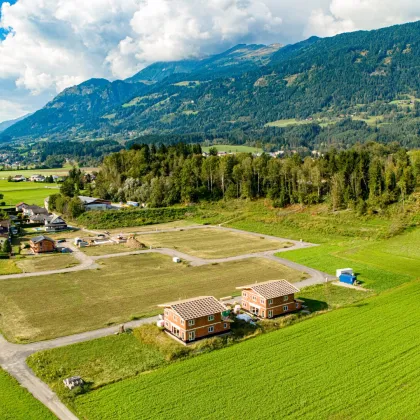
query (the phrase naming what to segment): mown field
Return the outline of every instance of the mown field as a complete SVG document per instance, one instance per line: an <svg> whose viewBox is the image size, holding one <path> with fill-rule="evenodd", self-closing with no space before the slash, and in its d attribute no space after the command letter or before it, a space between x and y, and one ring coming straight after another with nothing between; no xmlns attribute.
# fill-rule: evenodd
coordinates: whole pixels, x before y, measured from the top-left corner
<svg viewBox="0 0 420 420"><path fill-rule="evenodd" d="M283 248L293 245L289 243L244 233L240 233L212 228L205 228L171 232L165 232L153 234L144 234L139 236L138 239L147 245L156 248L171 248L198 257L211 259L227 257L259 252Z"/></svg>
<svg viewBox="0 0 420 420"><path fill-rule="evenodd" d="M59 187L55 184L51 184L30 182L15 183L0 179L0 193L4 195L4 198L0 201L4 201L7 206L14 205L20 202L25 202L28 204L34 204L42 206L44 205L44 199L50 195L58 192Z"/></svg>
<svg viewBox="0 0 420 420"><path fill-rule="evenodd" d="M27 272L25 273L62 269L71 267L79 264L78 260L70 254L49 254L51 255L30 256L17 260L16 264L22 272Z"/></svg>
<svg viewBox="0 0 420 420"><path fill-rule="evenodd" d="M29 178L31 176L37 174L46 176L51 175L63 176L67 175L72 166L69 165L62 168L42 169L15 170L10 170L0 171L0 179L6 179L6 181L9 176L13 177L17 175L22 175ZM82 171L90 173L94 171L98 171L99 168L91 167L80 168Z"/></svg>
<svg viewBox="0 0 420 420"><path fill-rule="evenodd" d="M418 379L420 334L420 311L418 303L420 298L420 282L414 282L365 301L294 325L282 330L261 336L240 344L163 368L151 373L106 386L96 391L77 397L74 402L79 417L90 419L128 419L147 418L162 419L170 417L174 419L196 418L198 408L201 418L236 418L239 412L246 412L249 419L276 418L280 412L282 418L303 417L313 419L325 418L378 419L403 417L414 420L418 416L420 385ZM164 398L156 398L163 389L171 389L171 404Z"/></svg>
<svg viewBox="0 0 420 420"><path fill-rule="evenodd" d="M56 417L27 391L19 385L17 381L11 377L4 371L0 368L0 418L3 420L43 420L56 419Z"/></svg>
<svg viewBox="0 0 420 420"><path fill-rule="evenodd" d="M257 277L260 281L283 278L293 282L301 280L306 275L272 261L261 259L252 259L194 267L183 264L174 264L170 257L154 253L140 255L117 257L98 261L100 268L96 270L88 270L55 275L33 277L0 281L0 329L9 341L22 342L37 341L103 327L107 325L124 322L136 317L146 316L160 312L155 305L179 299L203 295L226 296L236 292L235 287L244 284L254 282Z"/></svg>

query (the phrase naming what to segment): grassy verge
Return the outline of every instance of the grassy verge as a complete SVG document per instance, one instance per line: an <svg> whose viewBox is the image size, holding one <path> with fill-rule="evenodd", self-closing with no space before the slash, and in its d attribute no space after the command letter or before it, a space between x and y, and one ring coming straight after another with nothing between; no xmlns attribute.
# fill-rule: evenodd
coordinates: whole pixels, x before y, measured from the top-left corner
<svg viewBox="0 0 420 420"><path fill-rule="evenodd" d="M51 420L56 418L51 412L38 401L26 390L19 385L19 383L4 371L0 369L0 388L1 392L0 405L0 418L3 420Z"/></svg>
<svg viewBox="0 0 420 420"><path fill-rule="evenodd" d="M4 275L15 274L21 273L23 271L16 265L16 260L12 259L0 259L0 275Z"/></svg>

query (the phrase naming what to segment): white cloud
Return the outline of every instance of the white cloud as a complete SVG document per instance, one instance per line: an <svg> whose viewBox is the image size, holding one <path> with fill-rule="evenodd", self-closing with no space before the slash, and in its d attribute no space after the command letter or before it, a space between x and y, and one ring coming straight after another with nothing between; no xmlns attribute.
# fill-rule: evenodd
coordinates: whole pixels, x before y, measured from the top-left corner
<svg viewBox="0 0 420 420"><path fill-rule="evenodd" d="M25 106L19 103L14 102L6 100L0 99L0 118L1 116L0 122L2 121L11 120L27 114L30 112Z"/></svg>
<svg viewBox="0 0 420 420"><path fill-rule="evenodd" d="M311 35L330 36L338 33L360 29L371 29L398 23L416 20L420 17L420 1L412 0L299 0L19 0L13 5L3 3L0 15L0 28L12 28L6 39L0 42L0 99L39 106L41 102L67 87L92 77L123 78L130 76L136 71L155 61L173 60L222 51L239 42L269 43L274 42L288 43L298 41ZM12 80L15 88L9 88ZM0 113L0 121L6 117Z"/></svg>

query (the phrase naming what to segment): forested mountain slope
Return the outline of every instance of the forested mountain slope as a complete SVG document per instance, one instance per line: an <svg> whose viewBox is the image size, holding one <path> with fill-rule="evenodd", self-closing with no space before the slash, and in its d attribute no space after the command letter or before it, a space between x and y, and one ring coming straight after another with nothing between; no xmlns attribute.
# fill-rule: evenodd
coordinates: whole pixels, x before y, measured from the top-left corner
<svg viewBox="0 0 420 420"><path fill-rule="evenodd" d="M126 81L109 82L104 80L92 80L64 91L43 109L5 131L11 138L28 137L32 138L75 139L111 137L125 139L152 133L227 133L236 131L249 132L253 130L259 133L266 131L265 124L287 119L321 119L324 126L363 113L365 117L381 115L394 118L381 123L395 123L404 118L416 121L419 112L420 84L420 22L372 31L361 31L323 39L314 37L300 43L281 48L277 45L268 47L240 45L222 54L198 60L186 60L175 63L156 63Z"/></svg>

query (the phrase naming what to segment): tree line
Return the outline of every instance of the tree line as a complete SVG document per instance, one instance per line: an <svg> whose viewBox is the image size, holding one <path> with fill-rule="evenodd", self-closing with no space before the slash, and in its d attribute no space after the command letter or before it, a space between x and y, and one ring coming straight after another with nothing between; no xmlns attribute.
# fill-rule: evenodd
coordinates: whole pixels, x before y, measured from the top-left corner
<svg viewBox="0 0 420 420"><path fill-rule="evenodd" d="M214 151L208 156L203 156L200 144L189 145L181 143L169 146L161 145L134 144L131 148L107 156L95 181L94 193L101 198L117 201L137 201L152 207L168 206L180 203L192 203L204 200L269 198L275 206L282 207L292 204L310 205L328 201L334 210L353 207L364 213L368 208L383 207L406 199L420 183L420 152L408 152L396 144L386 145L371 142L343 151L332 150L319 157L302 157L297 153L281 158L274 158L264 153L258 156L247 153L231 154L219 156Z"/></svg>

